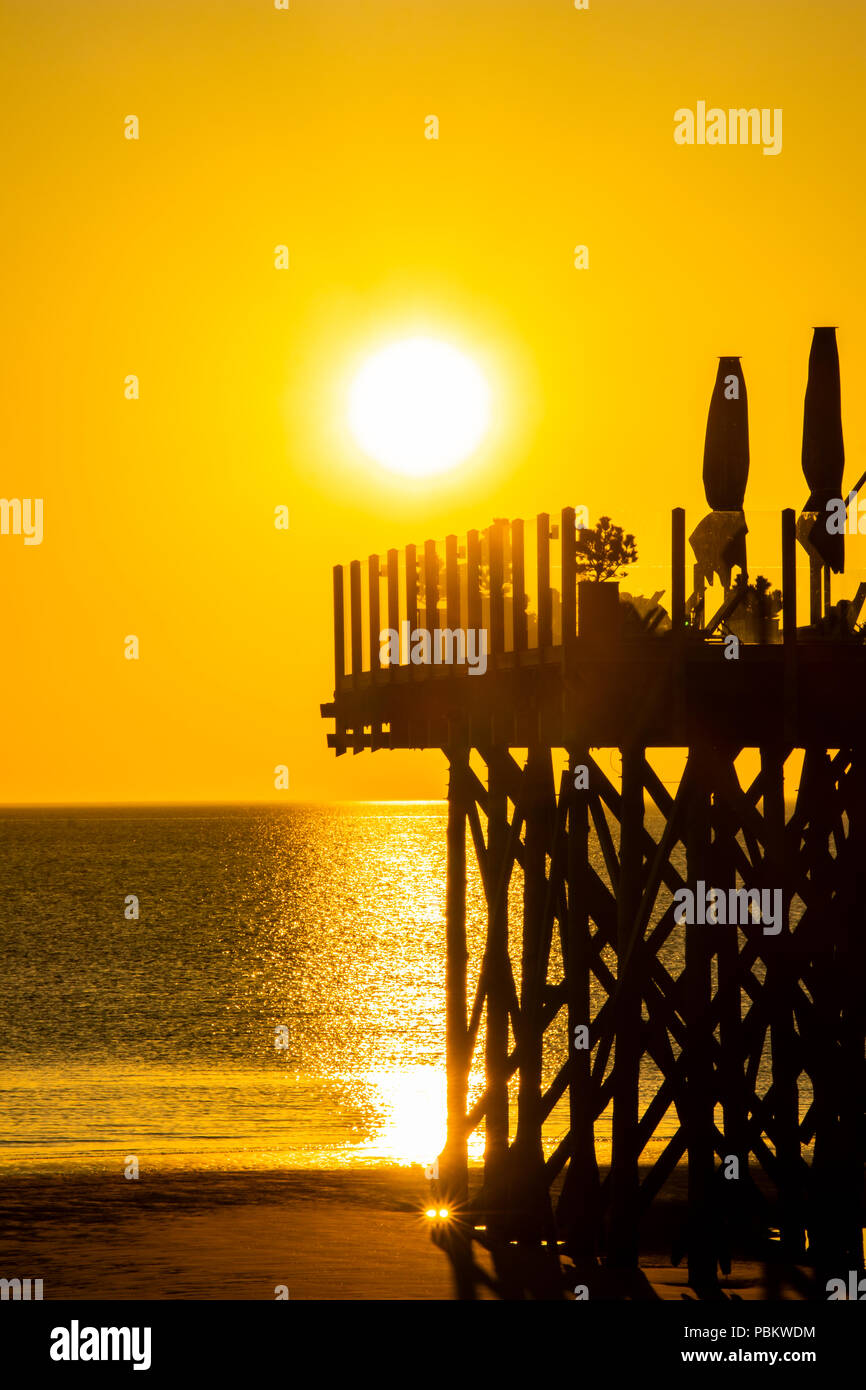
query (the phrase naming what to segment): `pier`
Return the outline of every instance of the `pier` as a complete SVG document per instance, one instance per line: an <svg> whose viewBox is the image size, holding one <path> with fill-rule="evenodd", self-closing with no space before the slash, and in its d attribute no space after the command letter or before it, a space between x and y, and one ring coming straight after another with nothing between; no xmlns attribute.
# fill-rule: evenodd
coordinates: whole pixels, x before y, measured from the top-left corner
<svg viewBox="0 0 866 1390"><path fill-rule="evenodd" d="M801 512L780 508L777 533L781 591L748 583L744 499L749 465L745 381L737 358L721 358L708 423L703 476L710 510L689 535L684 509L671 510L669 584L649 605L621 601L616 583L578 579L581 534L572 507L403 548L333 569L335 695L322 708L334 753L424 748L440 749L448 764L446 967L447 1142L439 1161L437 1199L450 1215L437 1236L454 1262L460 1296L506 1288L509 1250L558 1266L564 1253L579 1267L638 1271L642 1227L686 1165L685 1223L670 1235L672 1255L686 1261L691 1288L711 1298L738 1248L787 1271L801 1297L823 1297L827 1280L863 1270L866 827L866 646L857 623L866 587L831 603L831 574L844 574L844 537L828 534L824 509L843 492L838 360L834 330L818 328L812 341L804 425L803 468L810 494ZM684 920L678 907L700 884L747 902L747 890L781 895L781 918L771 931L755 910L740 920ZM467 934L467 856L473 854L483 887L487 927L481 957L470 961ZM453 633L486 632L486 669L434 655L456 651ZM428 661L380 640L386 631L429 634ZM796 565L798 543L809 554L809 612L798 617ZM681 749L682 772L675 786L658 774L659 754ZM483 1171L469 1166L468 1140L479 1127L484 1135ZM610 1118L610 1162L599 1157L600 1116ZM551 1145L549 1121L567 1106L567 1130ZM472 1065L483 1070L483 1091L470 1099ZM492 1256L494 1277L474 1257L481 1246ZM605 750L615 750L621 774L610 774ZM744 752L754 772L740 780Z"/></svg>

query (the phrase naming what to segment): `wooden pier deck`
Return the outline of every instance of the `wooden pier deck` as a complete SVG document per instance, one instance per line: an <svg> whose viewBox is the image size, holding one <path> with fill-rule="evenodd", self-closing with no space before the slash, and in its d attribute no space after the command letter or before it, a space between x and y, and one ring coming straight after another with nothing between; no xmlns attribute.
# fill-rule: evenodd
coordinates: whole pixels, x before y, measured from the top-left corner
<svg viewBox="0 0 866 1390"><path fill-rule="evenodd" d="M755 746L780 740L799 749L815 742L835 748L860 735L866 709L866 646L857 641L833 640L832 634L797 625L793 510L780 514L784 612L779 641L741 641L737 660L726 657L721 623L686 610L685 515L673 511L670 624L663 632L651 620L581 631L575 601L575 534L574 509L564 509L558 529L564 597L550 585L550 517L543 513L536 520L537 570L531 592L525 582L522 522L496 523L485 537L470 531L464 546L448 536L443 559L433 543L368 558L363 595L361 562L350 564L348 594L343 566L334 568L335 692L321 714L336 723L327 743L338 753L389 748L524 747L539 741L551 747L618 747L636 739L652 747L686 747L705 734L722 743ZM469 664L382 662L379 635L408 623L411 631L483 631L487 642L485 674L470 673ZM485 574L494 576L492 597L481 589L481 553L490 555ZM524 603L536 602L537 613L527 613Z"/></svg>

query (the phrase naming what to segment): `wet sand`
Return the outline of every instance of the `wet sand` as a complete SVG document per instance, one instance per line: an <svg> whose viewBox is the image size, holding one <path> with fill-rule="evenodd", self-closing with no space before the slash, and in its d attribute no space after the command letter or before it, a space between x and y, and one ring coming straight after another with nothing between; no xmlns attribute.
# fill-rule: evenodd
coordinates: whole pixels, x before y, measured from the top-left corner
<svg viewBox="0 0 866 1390"><path fill-rule="evenodd" d="M430 1189L419 1174L385 1170L350 1173L294 1172L283 1174L174 1174L128 1181L122 1178L34 1178L3 1183L0 1198L0 1250L5 1274L44 1278L44 1299L274 1299L277 1285L286 1285L290 1299L443 1299L452 1296L447 1258L432 1244L423 1210Z"/></svg>
<svg viewBox="0 0 866 1390"><path fill-rule="evenodd" d="M341 1300L440 1300L454 1297L451 1269L445 1254L433 1243L424 1210L429 1204L429 1187L420 1170L384 1169L330 1172L143 1174L138 1180L74 1175L6 1179L0 1187L0 1258L5 1276L43 1278L45 1300L199 1299L204 1300L273 1300L278 1286L285 1285L290 1299ZM685 1267L672 1268L668 1252L647 1248L641 1260L641 1274L626 1286L609 1271L588 1268L581 1273L566 1263L562 1287L570 1291L580 1279L588 1284L591 1298L691 1298ZM766 1297L761 1267L741 1262L721 1284L730 1297L752 1299ZM477 1250L480 1265L493 1271L489 1253ZM773 1296L797 1297L792 1289L781 1288Z"/></svg>

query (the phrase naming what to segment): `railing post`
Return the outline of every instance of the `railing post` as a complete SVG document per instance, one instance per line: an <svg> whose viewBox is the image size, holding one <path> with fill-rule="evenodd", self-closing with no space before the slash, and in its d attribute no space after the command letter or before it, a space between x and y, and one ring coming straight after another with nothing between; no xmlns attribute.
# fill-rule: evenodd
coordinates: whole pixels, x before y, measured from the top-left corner
<svg viewBox="0 0 866 1390"><path fill-rule="evenodd" d="M351 659L353 684L357 686L363 668L362 645L361 586L361 570L360 561L355 560L350 563L350 609L351 631Z"/></svg>
<svg viewBox="0 0 866 1390"><path fill-rule="evenodd" d="M417 575L417 565L416 546L407 544L405 551L406 614L409 627L409 640L411 645L413 636L418 626ZM406 656L407 664L409 661L409 653L407 650Z"/></svg>
<svg viewBox="0 0 866 1390"><path fill-rule="evenodd" d="M543 513L537 516L537 560L538 648L542 649L552 645L552 602L550 586L550 564L549 549L550 521L549 514Z"/></svg>
<svg viewBox="0 0 866 1390"><path fill-rule="evenodd" d="M562 643L564 650L572 647L576 636L576 527L575 510L572 506L562 509L561 518L561 570L562 580L561 609Z"/></svg>
<svg viewBox="0 0 866 1390"><path fill-rule="evenodd" d="M516 653L525 650L527 646L527 627L524 550L524 521L516 518L511 524L512 570L512 622L513 648Z"/></svg>
<svg viewBox="0 0 866 1390"><path fill-rule="evenodd" d="M460 628L460 588L457 550L458 544L456 535L448 535L446 539L446 627L452 631Z"/></svg>
<svg viewBox="0 0 866 1390"><path fill-rule="evenodd" d="M685 625L685 582L686 546L685 510L679 507L672 510L671 519L671 620L674 633L681 633Z"/></svg>
<svg viewBox="0 0 866 1390"><path fill-rule="evenodd" d="M489 532L490 580L490 651L497 656L504 650L504 601L503 526L501 522L493 522Z"/></svg>
<svg viewBox="0 0 866 1390"><path fill-rule="evenodd" d="M438 606L439 594L438 571L438 559L434 540L428 540L425 544L425 626L430 635L430 645L431 663L435 658L436 641L434 635L438 627Z"/></svg>
<svg viewBox="0 0 866 1390"><path fill-rule="evenodd" d="M397 549L390 549L387 553L388 624L389 629L397 632L399 643L400 628L399 605L399 555Z"/></svg>
<svg viewBox="0 0 866 1390"><path fill-rule="evenodd" d="M381 666L380 641L379 642L380 626L379 555L370 555L368 559L368 597L369 631L368 636L371 678L374 682L378 679Z"/></svg>
<svg viewBox="0 0 866 1390"><path fill-rule="evenodd" d="M344 578L342 565L334 565L333 570L333 593L334 639L335 693L339 693L340 687L345 675L345 626L344 603Z"/></svg>
<svg viewBox="0 0 866 1390"><path fill-rule="evenodd" d="M467 533L467 628L478 630L482 627L482 605L480 589L480 574L481 552L480 538L477 529Z"/></svg>
<svg viewBox="0 0 866 1390"><path fill-rule="evenodd" d="M783 643L789 645L796 642L797 608L796 577L796 516L793 508L785 508L782 513L782 587L783 609Z"/></svg>

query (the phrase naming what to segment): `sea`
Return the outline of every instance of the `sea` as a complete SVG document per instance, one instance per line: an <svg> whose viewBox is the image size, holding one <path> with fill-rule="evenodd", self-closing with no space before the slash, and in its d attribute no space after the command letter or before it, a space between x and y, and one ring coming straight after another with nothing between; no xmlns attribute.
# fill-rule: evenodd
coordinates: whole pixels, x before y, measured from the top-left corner
<svg viewBox="0 0 866 1390"><path fill-rule="evenodd" d="M390 802L318 806L12 809L0 812L0 1172L100 1173L134 1161L160 1171L329 1169L429 1164L441 1150L445 1133L445 804ZM471 991L477 978L485 927L483 890L470 853L467 918ZM567 1054L564 1009L545 1050L545 1077L552 1080ZM550 1152L568 1129L564 1100L545 1124L545 1147ZM511 942L517 948L520 928L519 882L509 902ZM674 1133L678 1120L672 1107L658 1129L657 1144ZM644 1068L641 1109L651 1100L658 1079ZM611 1138L607 1114L596 1125L601 1158ZM484 1088L479 1056L471 1076L471 1099ZM469 1143L472 1162L482 1159L483 1132Z"/></svg>

